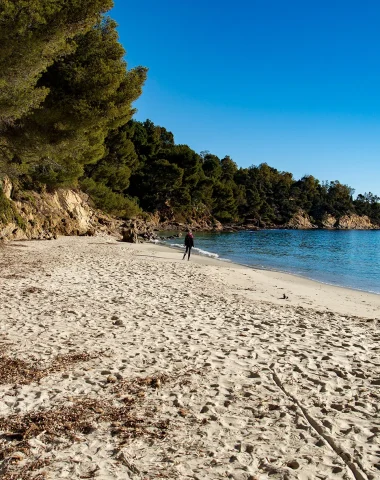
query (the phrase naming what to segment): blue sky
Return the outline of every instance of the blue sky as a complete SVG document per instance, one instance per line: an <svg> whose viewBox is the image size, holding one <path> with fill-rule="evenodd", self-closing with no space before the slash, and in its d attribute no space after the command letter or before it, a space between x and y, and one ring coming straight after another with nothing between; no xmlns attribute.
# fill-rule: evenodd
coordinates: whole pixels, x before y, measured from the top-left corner
<svg viewBox="0 0 380 480"><path fill-rule="evenodd" d="M120 41L127 51L128 68L143 64L149 68L148 79L142 96L136 103L138 121L147 118L173 132L177 143L185 143L198 152L206 149L219 156L230 155L240 167L265 162L279 170L290 171L297 179L308 173L321 180L338 180L353 187L357 193L372 192L380 195L380 4L377 0L237 0L233 2L224 0L142 0L133 2L115 0L115 7L110 14L119 24Z"/></svg>

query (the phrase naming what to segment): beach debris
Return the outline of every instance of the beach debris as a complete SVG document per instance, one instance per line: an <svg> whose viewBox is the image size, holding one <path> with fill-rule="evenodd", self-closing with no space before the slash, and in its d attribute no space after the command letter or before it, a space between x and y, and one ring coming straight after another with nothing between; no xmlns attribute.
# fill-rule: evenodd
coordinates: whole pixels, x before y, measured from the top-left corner
<svg viewBox="0 0 380 480"><path fill-rule="evenodd" d="M134 438L143 437L150 439L162 439L166 436L170 424L169 420L154 420L155 412L151 407L138 412L134 409L139 403L139 396L130 397L128 402L123 401L121 405L116 403L113 399L81 397L72 398L70 404L60 405L50 409L29 412L23 415L16 414L0 418L0 430L4 433L0 441L0 461L7 465L2 470L2 479L11 480L16 480L42 479L42 476L25 476L12 459L20 450L27 458L31 453L30 439L45 438L47 442L55 439L64 437L73 442L82 440L78 435L87 435L98 429L101 423L111 422L111 436L117 436L121 445ZM26 472L31 472L33 464L29 461ZM133 393L134 387L132 381L129 387ZM39 465L39 469L45 465Z"/></svg>
<svg viewBox="0 0 380 480"><path fill-rule="evenodd" d="M118 326L124 326L124 322L122 320L118 319L114 321L113 324L113 325Z"/></svg>
<svg viewBox="0 0 380 480"><path fill-rule="evenodd" d="M41 288L33 286L27 288L21 293L24 295L32 293L41 293L43 290Z"/></svg>
<svg viewBox="0 0 380 480"><path fill-rule="evenodd" d="M300 466L299 462L296 460L292 460L288 462L287 461L287 466L292 469L298 469Z"/></svg>
<svg viewBox="0 0 380 480"><path fill-rule="evenodd" d="M96 474L100 468L97 464L94 468L90 470L85 474L80 476L81 479L86 479L93 478L97 475Z"/></svg>
<svg viewBox="0 0 380 480"><path fill-rule="evenodd" d="M178 414L183 417L185 417L189 415L190 411L188 409L184 408L180 408L178 411Z"/></svg>
<svg viewBox="0 0 380 480"><path fill-rule="evenodd" d="M73 353L75 354L58 355L53 361L49 367L44 368L40 366L38 362L29 362L19 359L10 357L4 354L0 354L0 384L18 384L22 385L29 384L33 382L37 382L48 375L53 374L66 369L70 366L77 363L88 361L99 356L99 353L94 354L82 353Z"/></svg>
<svg viewBox="0 0 380 480"><path fill-rule="evenodd" d="M282 298L283 299L288 299L289 298L284 292Z"/></svg>
<svg viewBox="0 0 380 480"><path fill-rule="evenodd" d="M254 449L253 445L249 444L247 444L245 448L245 451L250 454L252 454L254 450Z"/></svg>
<svg viewBox="0 0 380 480"><path fill-rule="evenodd" d="M49 460L45 459L36 459L38 460L28 462L24 465L21 468L17 467L17 471L13 468L14 464L11 462L7 462L3 469L1 473L2 474L1 479L4 480L46 480L46 474L43 470L39 473L36 473L41 470L49 464Z"/></svg>

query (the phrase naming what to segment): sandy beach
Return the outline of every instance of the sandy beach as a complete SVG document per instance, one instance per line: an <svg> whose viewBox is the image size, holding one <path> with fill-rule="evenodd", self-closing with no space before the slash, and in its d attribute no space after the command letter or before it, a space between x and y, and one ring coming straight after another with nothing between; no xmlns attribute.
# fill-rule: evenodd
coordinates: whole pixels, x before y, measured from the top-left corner
<svg viewBox="0 0 380 480"><path fill-rule="evenodd" d="M181 252L152 244L126 244L109 237L93 237L63 237L53 241L13 242L0 250L0 476L6 480L27 479L212 479L260 480L269 479L347 479L371 480L380 479L380 295L334 287L286 274L252 269L195 255L183 262Z"/></svg>

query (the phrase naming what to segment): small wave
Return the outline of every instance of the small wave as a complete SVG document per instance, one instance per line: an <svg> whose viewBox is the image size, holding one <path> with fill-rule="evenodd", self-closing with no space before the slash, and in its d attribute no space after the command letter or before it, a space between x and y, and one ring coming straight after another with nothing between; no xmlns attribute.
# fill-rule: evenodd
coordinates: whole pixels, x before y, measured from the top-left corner
<svg viewBox="0 0 380 480"><path fill-rule="evenodd" d="M206 251L198 248L194 247L194 251L197 251L200 255L207 256L213 258L219 258L219 255L215 253Z"/></svg>
<svg viewBox="0 0 380 480"><path fill-rule="evenodd" d="M186 248L183 245L179 244L170 244L168 245L172 248L176 248L184 250Z"/></svg>
<svg viewBox="0 0 380 480"><path fill-rule="evenodd" d="M212 258L219 258L219 255L215 253L204 250L194 247L193 250L199 254L203 256L206 256ZM185 246L181 244L174 244L172 243L168 245L172 248L174 248L184 250L185 250Z"/></svg>

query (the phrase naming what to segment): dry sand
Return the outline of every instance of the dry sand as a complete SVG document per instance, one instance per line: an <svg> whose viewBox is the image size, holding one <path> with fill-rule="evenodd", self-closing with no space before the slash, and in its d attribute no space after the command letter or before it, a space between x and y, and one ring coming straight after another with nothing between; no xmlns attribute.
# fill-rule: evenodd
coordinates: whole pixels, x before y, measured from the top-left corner
<svg viewBox="0 0 380 480"><path fill-rule="evenodd" d="M9 480L25 478L170 479L375 479L380 479L380 335L379 328L380 296L325 285L284 274L255 270L194 255L190 262L182 261L180 252L158 246L122 244L109 237L84 237L45 242L14 243L0 250L0 431L0 476Z"/></svg>

